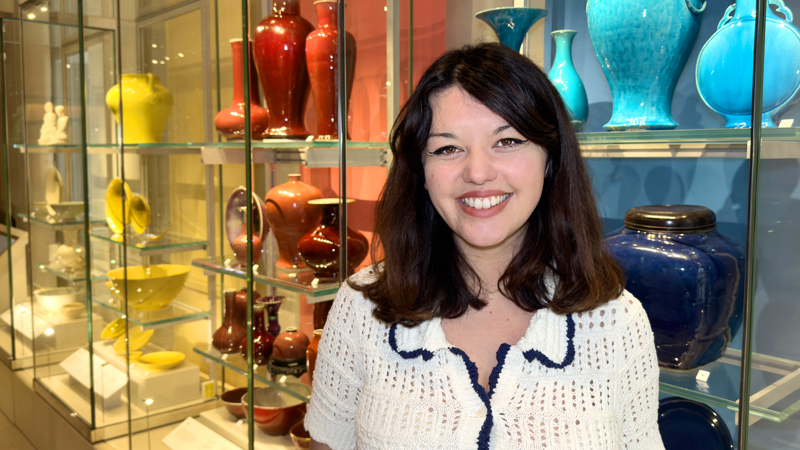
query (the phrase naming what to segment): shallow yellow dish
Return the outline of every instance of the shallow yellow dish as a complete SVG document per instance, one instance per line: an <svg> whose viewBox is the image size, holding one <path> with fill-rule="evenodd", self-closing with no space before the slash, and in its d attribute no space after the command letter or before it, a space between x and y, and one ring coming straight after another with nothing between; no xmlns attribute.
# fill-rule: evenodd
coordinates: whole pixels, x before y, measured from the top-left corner
<svg viewBox="0 0 800 450"><path fill-rule="evenodd" d="M104 327L101 333L101 338L105 340L106 339L115 339L124 334L125 328L125 320L122 318L117 318Z"/></svg>
<svg viewBox="0 0 800 450"><path fill-rule="evenodd" d="M153 352L140 356L136 362L139 366L147 370L165 370L173 368L180 364L186 357L184 353L171 351L163 351L159 352Z"/></svg>
<svg viewBox="0 0 800 450"><path fill-rule="evenodd" d="M127 268L127 291L128 303L135 311L156 311L166 308L182 289L188 277L192 266L169 264L141 266L132 266ZM113 295L122 301L125 276L124 268L117 268L108 272L109 282Z"/></svg>
<svg viewBox="0 0 800 450"><path fill-rule="evenodd" d="M154 332L154 330L150 330L144 331L142 327L141 326L129 329L129 351L134 352L140 350L148 343ZM125 345L125 334L119 337L113 346L114 351L118 354L124 354L126 350Z"/></svg>

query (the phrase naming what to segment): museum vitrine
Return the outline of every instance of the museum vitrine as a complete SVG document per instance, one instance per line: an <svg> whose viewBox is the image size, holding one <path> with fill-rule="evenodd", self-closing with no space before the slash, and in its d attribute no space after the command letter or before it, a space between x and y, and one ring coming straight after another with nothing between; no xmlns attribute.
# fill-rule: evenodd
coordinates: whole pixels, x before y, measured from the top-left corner
<svg viewBox="0 0 800 450"><path fill-rule="evenodd" d="M792 24L798 1L703 2L699 0L628 2L612 0L387 2L288 0L260 2L86 1L50 4L51 14L3 20L4 209L8 230L2 234L8 262L8 295L0 294L0 347L10 361L30 358L37 392L94 442L178 422L183 430L241 448L292 447L292 429L309 399L315 347L332 299L346 276L373 262L370 253L374 208L392 160L387 141L394 117L429 63L446 50L482 40L499 40L531 57L548 74L569 107L592 176L610 247L628 273L628 288L643 302L653 325L659 354L662 427L677 427L692 414L711 424L708 438L727 446L773 448L800 442L796 413L800 406L800 355L796 351L794 289L798 142L796 127L800 36ZM687 265L628 264L634 248L691 260ZM759 77L752 78L754 42L766 44ZM754 85L763 93L754 131L751 92ZM740 429L740 397L749 395L747 429ZM265 423L267 412L281 415L280 428ZM653 212L682 220L653 224ZM764 34L754 40L758 18L764 18Z"/></svg>

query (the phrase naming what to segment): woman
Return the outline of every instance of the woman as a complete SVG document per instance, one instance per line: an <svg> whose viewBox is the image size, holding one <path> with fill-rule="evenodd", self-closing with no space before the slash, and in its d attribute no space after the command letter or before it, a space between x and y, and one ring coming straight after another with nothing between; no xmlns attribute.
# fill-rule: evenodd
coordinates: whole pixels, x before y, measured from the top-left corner
<svg viewBox="0 0 800 450"><path fill-rule="evenodd" d="M384 261L351 277L334 302L319 348L312 398L305 424L313 439L312 448L350 449L421 448L498 449L563 448L600 449L623 448L662 449L657 423L658 370L651 328L640 303L624 290L624 275L603 248L601 228L590 184L568 112L544 73L525 57L498 44L483 44L445 53L428 69L402 111L390 141L395 158L376 211L376 234Z"/></svg>

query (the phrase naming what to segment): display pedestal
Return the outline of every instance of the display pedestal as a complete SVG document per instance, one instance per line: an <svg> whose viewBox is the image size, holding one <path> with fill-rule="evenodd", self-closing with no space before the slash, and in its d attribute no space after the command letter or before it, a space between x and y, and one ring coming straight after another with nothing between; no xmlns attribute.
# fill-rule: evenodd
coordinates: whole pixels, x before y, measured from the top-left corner
<svg viewBox="0 0 800 450"><path fill-rule="evenodd" d="M248 429L247 420L241 420L232 415L223 407L200 413L198 421L224 438L232 442L242 448L248 448ZM286 450L295 448L291 438L288 434L284 436L272 436L268 435L256 428L254 432L255 439L254 448L260 450Z"/></svg>
<svg viewBox="0 0 800 450"><path fill-rule="evenodd" d="M157 409L200 400L201 396L199 366L185 360L177 367L171 369L158 371L146 371L134 363L130 369L131 395L133 404L142 405L148 400L152 400L148 406ZM113 349L114 340L94 342L95 353L100 356L118 369L124 371L126 361L123 355L118 355ZM146 353L163 350L152 344L148 344L141 351Z"/></svg>
<svg viewBox="0 0 800 450"><path fill-rule="evenodd" d="M102 401L107 408L115 408L121 404L122 391L126 384L126 374L110 364L102 358L96 355L91 356L91 364L89 352L85 349L81 348L58 364L70 377L70 385L77 390L82 391L87 398L92 387L90 371L91 366L94 381L93 386L95 395Z"/></svg>
<svg viewBox="0 0 800 450"><path fill-rule="evenodd" d="M31 311L28 305L18 304L14 306L14 326L16 333L16 338L21 340L23 344L29 347L39 350L61 350L78 348L86 344L88 326L86 317L71 319L58 314L43 315L37 312L31 321ZM10 327L11 321L11 309L0 314L0 321ZM93 323L102 323L102 317L93 313ZM99 338L101 330L94 326L95 339Z"/></svg>

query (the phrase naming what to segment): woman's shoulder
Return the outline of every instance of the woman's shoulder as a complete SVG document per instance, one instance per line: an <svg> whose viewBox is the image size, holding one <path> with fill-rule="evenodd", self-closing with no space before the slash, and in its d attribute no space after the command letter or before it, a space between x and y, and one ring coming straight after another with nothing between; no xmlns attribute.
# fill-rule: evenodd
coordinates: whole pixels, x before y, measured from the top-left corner
<svg viewBox="0 0 800 450"><path fill-rule="evenodd" d="M574 318L576 325L581 329L586 328L591 331L606 332L613 330L624 330L633 323L641 322L643 320L647 323L647 316L645 311L639 300L625 289L620 296L593 309L585 312L576 313Z"/></svg>
<svg viewBox="0 0 800 450"><path fill-rule="evenodd" d="M376 266L369 266L349 277L347 282L342 285L335 299L329 317L329 321L338 322L338 325L344 325L350 327L357 322L361 322L362 327L368 323L379 323L372 314L375 308L375 304L365 297L363 293L352 286L353 284L362 286L370 283L377 278Z"/></svg>

